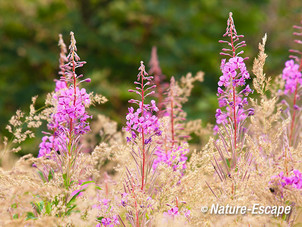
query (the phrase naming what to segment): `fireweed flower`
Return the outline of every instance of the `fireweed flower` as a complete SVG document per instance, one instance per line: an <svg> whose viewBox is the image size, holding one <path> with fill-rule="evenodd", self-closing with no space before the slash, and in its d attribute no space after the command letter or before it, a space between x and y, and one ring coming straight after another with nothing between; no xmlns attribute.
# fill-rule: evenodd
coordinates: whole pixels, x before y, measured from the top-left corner
<svg viewBox="0 0 302 227"><path fill-rule="evenodd" d="M80 58L76 53L76 42L73 33L71 33L71 39L70 52L66 59L68 62L60 66L61 69L60 74L62 75L59 81L56 81L55 93L53 93L53 98L54 112L51 116L51 120L47 126L49 130L53 132L53 135L43 137L42 142L40 145L39 157L44 156L53 150L62 153L66 152L67 145L72 143L73 139L75 141L77 137L86 133L90 130L88 119L92 117L86 113L86 106L90 104L90 100L89 96L84 88L80 89L79 84L84 81L78 82L78 78L82 78L82 74L78 76L75 72L76 68L82 67L85 62L79 62Z"/></svg>
<svg viewBox="0 0 302 227"><path fill-rule="evenodd" d="M154 93L154 91L149 91L156 87L156 85L150 86L153 76L148 76L142 61L139 68L140 72L138 75L138 79L133 83L141 87L136 87L136 90L129 90L129 92L134 92L140 96L142 100L141 101L132 99L128 103L136 103L139 107L135 111L133 107L128 108L129 113L127 114L126 119L127 120L125 130L131 134L131 137L127 137L127 142L133 141L139 136L141 137L143 145L147 144L151 142L154 135L159 135L162 133L159 129L159 122L157 116L152 113L156 112L160 109L158 109L154 100L151 100L151 103L149 104L144 103L146 97Z"/></svg>
<svg viewBox="0 0 302 227"><path fill-rule="evenodd" d="M160 66L157 54L157 49L154 45L152 48L151 55L151 57L149 63L150 68L148 74L154 76L154 82L156 86L156 91L154 94L158 101L157 102L158 107L157 116L160 117L163 115L162 108L163 110L164 100L164 92L167 86L167 83L164 82L165 76L164 76L160 67Z"/></svg>
<svg viewBox="0 0 302 227"><path fill-rule="evenodd" d="M182 207L181 206L181 210L178 206L174 206L166 212L163 213L164 215L169 217L174 218L178 216L182 215L188 219L190 218L190 210L186 209L188 208Z"/></svg>
<svg viewBox="0 0 302 227"><path fill-rule="evenodd" d="M291 189L291 188L299 190L302 190L302 174L298 169L297 171L296 169L291 172L294 173L290 176L285 176L283 171L278 174L279 175L272 176L271 180L268 184L272 187L278 187L280 191L280 195L283 199L283 194L284 188Z"/></svg>
<svg viewBox="0 0 302 227"><path fill-rule="evenodd" d="M102 217L98 217L98 222L99 222L96 226L96 227L101 226L112 227L121 225L120 224L120 223L118 215L114 214L111 214L114 212L110 204L110 200L106 199L101 199L100 202L100 204L96 206L93 206L93 208L97 208L103 215Z"/></svg>
<svg viewBox="0 0 302 227"><path fill-rule="evenodd" d="M285 64L285 68L284 68L282 73L282 77L285 81L285 88L284 90L285 94L291 94L295 92L297 86L298 89L301 86L302 82L302 74L299 70L299 65L297 64L295 64L294 60L287 60Z"/></svg>
<svg viewBox="0 0 302 227"><path fill-rule="evenodd" d="M246 80L251 78L244 63L245 59L239 56L243 53L243 51L237 52L239 48L246 46L245 41L239 41L239 38L243 38L243 35L237 35L237 34L231 12L228 20L226 32L223 36L226 36L230 37L230 41L226 41L220 40L219 42L228 44L231 48L229 49L223 48L220 54L231 57L228 59L222 59L220 68L223 75L219 77L217 97L218 96L219 109L217 109L215 114L217 126L222 125L234 139L231 144L232 150L236 150L239 140L239 133L242 131L244 122L248 116L253 115L254 111L253 109L243 109L248 104L247 97L252 91L248 84L246 86ZM220 130L218 126L213 129L217 132Z"/></svg>
<svg viewBox="0 0 302 227"><path fill-rule="evenodd" d="M165 215L168 215L173 217L178 215L179 214L178 207L174 207L169 210L167 211L169 212L164 212Z"/></svg>
<svg viewBox="0 0 302 227"><path fill-rule="evenodd" d="M90 98L85 89L78 86L83 82L89 82L91 79L79 80L84 75L77 75L75 71L78 68L83 66L86 62L81 61L77 54L76 41L73 32L71 32L71 43L69 47L70 52L66 58L64 48L61 49L60 66L61 71L58 73L61 74L60 80L56 81L56 86L55 91L52 96L53 113L51 115L47 127L50 132L43 137L41 143L38 157L45 157L54 159L59 164L58 167L63 172L63 164L67 162L64 172L66 180L70 183L70 172L74 165L76 165L74 161L79 150L79 141L81 136L91 130L90 129L88 119L92 117L87 113L86 108L90 103ZM54 155L50 156L51 151L54 151ZM62 46L62 40L60 36L60 42ZM65 162L64 159L68 160Z"/></svg>
<svg viewBox="0 0 302 227"><path fill-rule="evenodd" d="M127 214L127 218L132 225L139 226L140 218L142 215L142 222L145 220L143 206L140 205L137 199L137 193L148 193L153 190L154 185L150 184L156 175L154 172L151 177L147 177L152 170L153 153L156 146L152 137L161 135L160 125L157 116L153 113L159 111L154 100L149 103L146 102L146 98L154 93L153 89L157 86L153 85L152 76L149 76L142 61L141 62L137 79L133 84L137 85L136 90L129 90L129 92L133 92L139 95L140 99L138 100L131 99L128 103L133 103L138 105L137 109L130 107L128 110L129 112L126 117L127 122L124 128L130 135L127 139L128 143L132 143L132 150L131 154L137 166L135 176L134 178L130 170L126 168L127 181L124 183L130 187L124 187L126 195L133 198L135 202L130 206L135 207L135 215L131 214ZM125 200L124 201L124 206L128 205Z"/></svg>
<svg viewBox="0 0 302 227"><path fill-rule="evenodd" d="M164 163L172 167L174 171L176 171L180 168L181 170L185 170L186 168L186 163L187 159L186 154L188 153L188 149L183 148L182 146L178 146L176 149L176 147L171 149L166 152L159 148L156 149L154 153L156 156L152 166L154 170L156 169L158 165Z"/></svg>
<svg viewBox="0 0 302 227"><path fill-rule="evenodd" d="M230 47L229 49L223 48L220 54L229 57L228 59L222 59L220 68L222 73L219 79L217 92L219 107L215 114L217 126L214 127L214 132L218 135L218 139L214 144L219 154L219 160L214 155L214 159L212 165L217 175L222 182L228 179L232 181L231 191L234 195L236 182L233 176L234 175L238 176L236 178L242 181L248 178L248 171L253 159L249 151L242 152L245 146L245 134L247 133L247 129L245 126L246 119L250 116L254 114L254 109L251 108L247 109L248 101L247 96L254 91L246 84L246 80L251 78L245 64L246 59L240 56L244 51L238 51L239 48L246 46L245 41L239 41L239 39L245 36L237 34L231 12L228 19L226 32L223 36L229 37L230 41L219 40L220 43L225 43ZM245 161L247 166L246 170L236 169L238 161ZM208 184L207 184L213 194L217 197Z"/></svg>
<svg viewBox="0 0 302 227"><path fill-rule="evenodd" d="M285 82L285 86L284 93L287 97L288 101L284 100L283 101L288 107L285 112L291 119L291 123L289 127L289 144L295 147L298 140L298 133L295 133L297 128L301 127L300 124L298 115L302 112L300 106L301 104L297 102L300 100L301 93L302 75L302 52L298 50L291 49L290 52L296 54L289 57L295 59L286 61L285 66L282 73L282 78ZM293 34L297 36L302 36L302 32L294 32ZM295 29L302 31L302 26L294 26ZM302 40L295 40L295 43L302 44Z"/></svg>
<svg viewBox="0 0 302 227"><path fill-rule="evenodd" d="M152 166L154 170L161 164L165 164L171 167L175 171L179 171L182 176L186 167L186 163L187 159L186 155L189 151L187 148L187 144L185 139L189 136L183 135L183 131L184 127L183 123L185 119L185 113L182 109L182 102L184 102L184 98L180 96L181 90L175 81L174 77L171 77L170 85L167 91L165 92L166 96L163 103L164 108L163 113L164 116L167 120L167 124L163 128L163 132L160 138L159 137L158 145L154 153L156 157Z"/></svg>
<svg viewBox="0 0 302 227"><path fill-rule="evenodd" d="M112 217L102 218L101 223L99 223L95 226L98 227L104 226L106 227L110 227L119 226L120 224L119 219L117 215L113 215Z"/></svg>

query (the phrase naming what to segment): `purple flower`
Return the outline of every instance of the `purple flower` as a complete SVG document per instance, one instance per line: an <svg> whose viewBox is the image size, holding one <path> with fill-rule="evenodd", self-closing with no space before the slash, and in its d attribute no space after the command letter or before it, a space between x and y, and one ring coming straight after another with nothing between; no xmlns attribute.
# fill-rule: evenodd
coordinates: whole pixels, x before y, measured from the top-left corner
<svg viewBox="0 0 302 227"><path fill-rule="evenodd" d="M296 87L302 84L302 74L299 70L299 65L294 63L294 60L289 60L285 62L285 67L283 70L282 77L285 81L285 92L286 94L290 93L289 94L293 93L296 89Z"/></svg>
<svg viewBox="0 0 302 227"><path fill-rule="evenodd" d="M172 216L175 216L179 214L178 209L178 207L175 207L171 208L169 211L168 209L168 214Z"/></svg>
<svg viewBox="0 0 302 227"><path fill-rule="evenodd" d="M124 192L123 194L122 192L122 196L121 194L122 198L121 200L121 204L124 208L127 204L128 200L128 193Z"/></svg>
<svg viewBox="0 0 302 227"><path fill-rule="evenodd" d="M117 215L112 216L111 218L107 217L108 218L103 218L101 222L103 226L104 225L106 227L111 227L118 226L120 224L118 219ZM98 224L97 227L101 225L99 224Z"/></svg>
<svg viewBox="0 0 302 227"><path fill-rule="evenodd" d="M214 133L215 136L219 131L219 128L216 124L213 129Z"/></svg>
<svg viewBox="0 0 302 227"><path fill-rule="evenodd" d="M154 135L158 135L162 134L159 128L160 125L157 116L152 112L156 112L160 109L158 109L154 100L151 100L150 104L143 103L142 101L132 99L128 102L132 103L136 103L139 107L135 110L132 106L128 108L128 113L126 116L126 121L127 119L125 130L130 132L132 138L127 138L127 142L134 141L138 136L142 136L142 132L145 138L144 143L147 144L151 142ZM141 61L140 72L138 75L138 82L133 82L141 87L136 87L137 90L129 90L130 92L134 92L140 95L144 101L144 97L148 96L154 93L153 91L149 92L149 90L154 88L155 86L146 87L151 84L149 83L153 77L148 75L145 71L145 67Z"/></svg>
<svg viewBox="0 0 302 227"><path fill-rule="evenodd" d="M177 216L179 214L178 207L174 207L169 210L167 211L169 212L164 212L164 215L167 215L173 217Z"/></svg>
<svg viewBox="0 0 302 227"><path fill-rule="evenodd" d="M159 165L162 163L167 164L167 165L172 167L173 171L176 171L179 166L181 166L181 169L184 170L186 169L186 163L187 159L186 154L188 153L188 149L183 148L182 146L178 146L178 147L171 149L167 150L169 151L164 151L159 147L156 149L154 153L156 157L153 163L153 169L156 169L158 165Z"/></svg>
<svg viewBox="0 0 302 227"><path fill-rule="evenodd" d="M293 173L294 175L288 177L284 176L284 174L285 173L281 172L279 174L272 177L272 181L269 183L278 182L276 183L283 187L288 186L290 186L297 189L302 189L302 173L298 170L293 170Z"/></svg>
<svg viewBox="0 0 302 227"><path fill-rule="evenodd" d="M236 120L242 121L246 119L247 116L242 108L248 104L247 98L243 98L243 95L246 96L253 92L248 85L240 92L237 92L236 89L237 87L245 85L245 79L249 78L249 73L247 72L243 57L231 57L227 63L226 60L222 61L221 69L223 74L220 78L218 92L217 94L218 98L219 107L226 107L226 113L225 113L220 109L216 109L216 122L219 126L219 124L225 124L228 122L227 118L234 116L234 107L236 114ZM225 86L225 90L221 89ZM231 108L227 108L228 104Z"/></svg>
<svg viewBox="0 0 302 227"><path fill-rule="evenodd" d="M244 121L247 116L243 109L244 105L247 105L247 99L243 98L243 95L247 96L253 92L248 85L239 92L236 90L246 84L245 80L251 78L248 72L244 61L245 59L239 56L243 51L236 53L238 49L245 46L245 41L239 42L239 38L243 37L243 35L238 35L237 33L232 15L230 12L227 25L226 33L222 36L226 36L230 37L231 41L220 40L219 42L224 43L232 47L228 49L222 48L223 52L219 53L222 55L231 57L228 59L222 59L220 67L222 74L219 79L218 86L219 86L217 95L220 108L224 107L227 109L224 113L221 109L216 109L216 124L225 124L228 122L233 122L233 127L235 131L240 121ZM230 118L231 121L228 121L227 118Z"/></svg>
<svg viewBox="0 0 302 227"><path fill-rule="evenodd" d="M53 134L49 136L44 136L41 143L38 157L45 156L51 152L51 150L62 153L67 152L67 144L72 144L72 141L91 130L90 129L88 119L92 117L86 112L86 106L90 104L90 100L89 96L84 88L79 88L77 79L83 76L75 73L74 69L83 66L84 62L79 62L80 59L76 52L75 40L72 32L71 34L71 39L70 52L68 56L63 58L60 73L62 75L60 79L56 81L56 88L52 98L54 109L54 111L50 117L52 119L48 123L47 127ZM68 63L64 64L65 59Z"/></svg>
<svg viewBox="0 0 302 227"><path fill-rule="evenodd" d="M159 126L159 122L157 116L152 114L150 111L157 109L155 108L155 104L152 104L152 106L146 105L145 104L144 113L143 115L141 109L137 109L135 113L133 107L128 108L129 113L127 114L126 119L127 120L125 130L131 133L131 137L135 140L140 133L144 132L144 135L148 137L149 138L145 139L145 144L149 143L151 141L151 137L160 133ZM141 105L141 102L138 104Z"/></svg>
<svg viewBox="0 0 302 227"><path fill-rule="evenodd" d="M223 123L227 123L227 119L228 115L222 112L221 109L216 109L216 113L215 115L216 119L216 123L219 124Z"/></svg>

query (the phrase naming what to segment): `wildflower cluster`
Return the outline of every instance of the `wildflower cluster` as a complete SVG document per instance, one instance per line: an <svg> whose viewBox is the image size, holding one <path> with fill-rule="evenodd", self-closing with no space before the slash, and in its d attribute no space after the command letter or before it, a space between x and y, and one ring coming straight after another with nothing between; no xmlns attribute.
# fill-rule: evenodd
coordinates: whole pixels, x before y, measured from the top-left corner
<svg viewBox="0 0 302 227"><path fill-rule="evenodd" d="M300 103L298 104L301 95L302 73L302 52L298 50L291 49L290 52L299 56L291 55L289 56L294 59L286 61L285 66L282 73L282 78L285 82L284 94L290 97L293 93L293 100L292 105L290 101L284 100L283 101L288 107L285 112L291 117L291 123L289 129L289 144L295 147L299 136L296 129L300 127L299 119L300 111L301 113ZM294 32L293 34L297 36L302 36L302 33ZM295 43L302 44L302 40L295 40ZM302 31L302 27L298 26L293 27Z"/></svg>
<svg viewBox="0 0 302 227"><path fill-rule="evenodd" d="M146 97L154 93L154 91L147 93L146 92L156 87L157 85L149 86L153 77L148 75L142 62L139 68L140 72L138 75L137 81L133 83L140 86L135 88L138 90L129 90L129 92L135 92L141 97L141 101L132 99L128 101L131 103L136 103L139 107L135 112L133 107L128 108L129 112L126 117L127 121L126 123L127 125L125 130L131 133L131 138L127 136L127 141L134 141L139 134L143 139L143 143L146 144L150 143L154 135L159 135L162 133L159 129L159 124L157 116L152 114L159 110L156 105L153 99L149 105L144 103Z"/></svg>
<svg viewBox="0 0 302 227"><path fill-rule="evenodd" d="M89 82L90 79L83 80L79 82L78 81L83 75L78 76L75 72L75 69L83 66L86 62L81 61L77 53L76 42L74 38L74 35L71 31L71 43L69 47L70 52L66 58L61 52L61 59L60 64L61 72L60 70L61 78L56 83L55 93L53 93L52 106L53 104L54 111L50 117L50 121L47 126L49 130L54 133L44 136L40 145L39 157L48 155L53 150L58 153L63 153L67 152L71 145L79 139L77 137L86 133L90 130L89 124L87 120L91 117L84 108L90 104L90 98L85 89L84 88L80 89L79 86L81 82ZM65 60L69 62L62 64ZM61 39L60 42L62 44Z"/></svg>
<svg viewBox="0 0 302 227"><path fill-rule="evenodd" d="M119 220L118 215L114 214L113 216L112 213L112 209L109 203L110 203L110 200L107 199L103 199L100 201L101 203L97 208L102 211L102 212L106 214L106 217L101 217L97 218L97 219L99 223L95 226L98 227L104 226L107 227L112 227L121 225Z"/></svg>
<svg viewBox="0 0 302 227"><path fill-rule="evenodd" d="M186 168L186 164L187 158L186 156L189 152L187 141L189 136L184 133L184 123L186 119L186 114L182 108L182 104L187 101L186 94L184 94L184 90L180 86L175 80L175 79L172 75L169 86L165 93L166 96L163 102L163 106L164 108L162 112L163 117L162 118L165 123L162 126L163 132L159 140L157 141L158 145L154 153L156 157L153 164L154 171L160 164L165 164L171 167L174 171L178 171L182 175ZM187 78L189 78L193 81L198 80L202 80L199 75L191 79L191 74L187 74ZM191 84L187 86L193 86ZM189 93L191 91L186 91Z"/></svg>
<svg viewBox="0 0 302 227"><path fill-rule="evenodd" d="M296 170L291 171L293 172L293 175L288 177L283 174L285 173L281 172L279 174L272 177L272 181L270 182L271 184L277 182L277 184L283 187L283 188L287 186L294 187L292 188L298 189L302 189L302 173L298 170L294 169Z"/></svg>
<svg viewBox="0 0 302 227"><path fill-rule="evenodd" d="M180 169L185 170L186 168L186 164L187 158L186 156L188 152L188 149L183 148L182 146L178 146L177 148L173 148L168 150L166 154L164 150L158 149L153 153L157 156L156 157L153 163L153 169L155 170L159 164L164 163L172 167L175 172L180 166Z"/></svg>
<svg viewBox="0 0 302 227"><path fill-rule="evenodd" d="M101 219L101 223L99 223L95 226L98 227L104 226L106 227L110 227L119 226L120 223L117 216L115 215L111 218L103 218Z"/></svg>
<svg viewBox="0 0 302 227"><path fill-rule="evenodd" d="M282 77L285 82L285 94L291 94L295 92L301 86L302 82L302 74L299 70L299 65L297 64L295 64L294 60L289 60L285 62L285 67L283 70Z"/></svg>
<svg viewBox="0 0 302 227"><path fill-rule="evenodd" d="M190 214L190 211L186 209L184 211L180 212L178 207L176 206L177 207L173 207L166 212L164 212L164 215L167 215L174 218L175 217L179 215L183 215L187 218L189 218Z"/></svg>
<svg viewBox="0 0 302 227"><path fill-rule="evenodd" d="M228 44L232 49L227 49L223 48L222 55L230 56L230 60L222 59L221 64L221 70L223 74L220 78L218 84L218 91L217 95L218 97L219 107L226 107L226 113L220 109L216 109L216 124L225 124L232 123L234 130L234 146L236 149L237 139L237 130L240 123L244 121L248 116L253 115L253 109L244 110L244 106L248 104L247 98L243 96L248 96L252 91L248 85L246 85L246 79L251 78L247 70L244 62L244 58L237 56L243 53L243 51L236 53L238 48L246 46L245 41L239 42L239 38L243 37L243 35L237 35L237 34L231 12L227 24L228 24L226 32L223 36L227 36L230 37L231 41L225 41L221 40L220 42ZM235 88L244 86L246 87L239 92ZM218 127L215 127L215 131L218 132Z"/></svg>
<svg viewBox="0 0 302 227"><path fill-rule="evenodd" d="M226 59L223 59L221 63L221 70L223 74L220 78L218 85L218 97L219 107L226 107L226 112L224 112L220 109L216 109L216 124L228 124L228 119L232 119L235 122L241 122L245 120L247 116L251 115L253 112L252 108L246 111L242 108L248 104L247 98L244 96L248 96L252 91L248 85L238 93L235 90L236 87L243 86L246 84L245 80L251 78L246 68L243 57L232 57L226 64ZM222 88L225 87L225 90ZM233 118L236 117L236 119Z"/></svg>
<svg viewBox="0 0 302 227"><path fill-rule="evenodd" d="M135 140L139 134L144 133L145 139L145 144L147 144L151 142L154 135L160 135L159 124L159 123L158 119L156 115L152 115L152 112L157 112L159 108L157 108L154 100L152 100L150 105L148 104L144 104L143 107L143 111L145 111L144 115L142 111L139 107L134 113L134 108L132 107L128 108L129 113L127 114L126 118L127 122L126 131L130 132L131 134L131 138L127 136L127 141ZM143 103L139 102L139 106L143 105L141 104Z"/></svg>
<svg viewBox="0 0 302 227"><path fill-rule="evenodd" d="M133 107L128 108L129 112L126 117L127 121L124 130L130 133L131 137L127 137L127 142L131 142L133 145L131 154L134 159L136 166L135 174L127 168L125 184L128 186L124 186L126 195L133 199L131 206L135 207L134 216L131 212L127 212L127 219L138 227L140 222L144 223L146 221L144 215L146 207L141 203L148 202L151 194L155 185L149 184L154 181L155 177L154 173L151 175L153 159L153 151L155 147L152 137L161 135L160 124L158 118L153 112L159 111L153 99L148 105L145 98L155 93L151 90L157 86L152 84L153 76L149 76L142 61L139 69L139 73L134 84L138 85L135 90L129 90L129 92L134 92L140 96L140 100L132 99L128 102L137 104L139 106L135 111ZM147 199L139 198L142 193L147 197ZM125 206L130 204L124 201Z"/></svg>
<svg viewBox="0 0 302 227"><path fill-rule="evenodd" d="M300 51L290 51L300 55L286 62L283 73L270 85L270 77L266 77L263 69L267 55L264 52L267 35L259 46L260 52L254 62L253 71L255 75L253 87L259 95L252 99L248 97L253 91L246 81L251 78L239 49L245 46L245 41L239 41L243 36L237 34L231 12L230 12L225 35L231 41L219 41L228 45L229 49L223 48L221 54L228 57L220 62L222 75L219 77L217 94L219 107L216 111L216 129L217 135L213 136L213 125L209 124L205 127L201 120L187 122L187 116L183 108L191 93L194 81L203 81L203 73L199 73L194 77L190 73L178 80L171 76L169 87L165 87L155 47L152 52L150 76L141 61L134 89L128 90L140 97L128 101L134 105L128 108L125 127L120 131L117 123L102 115L90 123L90 116L87 111L88 106L93 105L94 101L105 102L105 97L89 95L80 85L91 80L76 74L76 69L86 64L78 57L73 32L71 36L70 53L66 56L67 51L61 35L59 44L61 48L60 61L60 79L56 81L55 91L48 96L44 113L36 117L34 105L35 97L28 116L19 110L11 120L7 130L16 134L10 143L19 143L34 135L34 131L23 129L40 127L42 120L47 120L48 132L44 132L38 156L27 155L19 159L12 169L7 171L0 167L0 226L38 226L48 224L52 226L104 226L108 227L123 226L201 226L205 225L216 226L256 226L260 223L270 226L290 226L298 224L302 220L298 210L302 207L302 173L300 173L302 156L301 129L301 104L302 64ZM228 206L249 206L253 204L290 206L291 210L290 214L284 213L280 216L262 215L214 215L210 212L199 214L218 203L221 208ZM4 149L14 151L9 145L8 139L4 139ZM281 104L287 105L287 109L282 111ZM1 158L1 164L10 159ZM28 121L27 126L23 125L22 120Z"/></svg>

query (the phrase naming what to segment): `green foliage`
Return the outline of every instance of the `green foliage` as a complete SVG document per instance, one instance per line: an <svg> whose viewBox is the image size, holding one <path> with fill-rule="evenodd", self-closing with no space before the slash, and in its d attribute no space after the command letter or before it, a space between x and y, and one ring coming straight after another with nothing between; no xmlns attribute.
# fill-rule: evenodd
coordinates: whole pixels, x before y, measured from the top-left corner
<svg viewBox="0 0 302 227"><path fill-rule="evenodd" d="M97 220L97 222L102 223L102 219L105 217L98 217Z"/></svg>
<svg viewBox="0 0 302 227"><path fill-rule="evenodd" d="M35 213L29 212L27 212L27 215L26 220L35 220L38 218L33 214Z"/></svg>

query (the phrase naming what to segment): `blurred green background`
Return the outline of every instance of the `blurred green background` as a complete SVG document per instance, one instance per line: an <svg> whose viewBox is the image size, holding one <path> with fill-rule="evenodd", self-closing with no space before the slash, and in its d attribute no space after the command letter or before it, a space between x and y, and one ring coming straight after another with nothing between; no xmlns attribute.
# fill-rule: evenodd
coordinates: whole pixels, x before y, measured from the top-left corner
<svg viewBox="0 0 302 227"><path fill-rule="evenodd" d="M258 51L258 44L265 33L268 33L267 52L269 56L266 67L266 72L272 76L280 73L285 61L288 57L288 49L293 47L292 24L298 24L301 18L302 6L301 0L234 0L230 1L202 0L78 0L0 0L0 114L1 134L5 131L4 127L10 117L18 109L27 110L32 96L40 94L39 104L42 105L44 95L54 89L53 79L58 78L58 34L62 33L66 44L69 45L69 32L74 31L77 40L78 54L87 63L81 71L85 77L90 77L93 82L85 85L89 91L93 91L103 94L109 99L108 103L99 107L97 111L102 112L123 124L128 105L127 100L133 96L126 91L133 86L133 82L136 78L139 61L149 62L151 49L153 45L157 46L160 63L163 72L168 78L173 75L178 78L188 72L195 73L200 70L205 72L205 82L196 86L190 101L185 107L190 119L201 118L205 121L214 122L214 115L217 104L216 96L217 82L220 75L219 67L221 58L219 53L223 45L217 42L225 31L228 14L232 10L238 34L244 34L247 45L244 56L248 56L247 69L251 70L252 62Z"/></svg>

